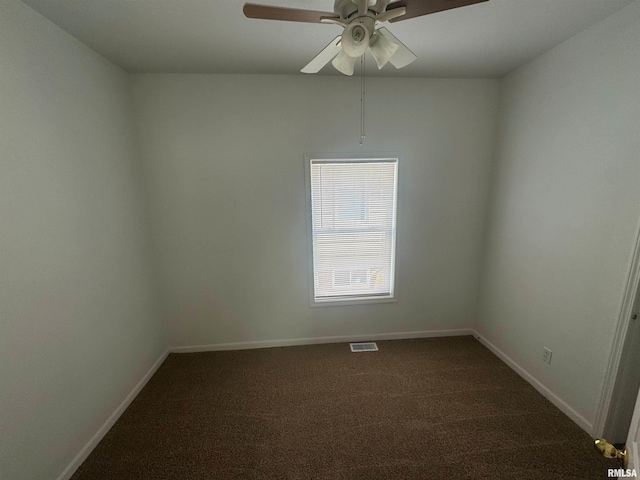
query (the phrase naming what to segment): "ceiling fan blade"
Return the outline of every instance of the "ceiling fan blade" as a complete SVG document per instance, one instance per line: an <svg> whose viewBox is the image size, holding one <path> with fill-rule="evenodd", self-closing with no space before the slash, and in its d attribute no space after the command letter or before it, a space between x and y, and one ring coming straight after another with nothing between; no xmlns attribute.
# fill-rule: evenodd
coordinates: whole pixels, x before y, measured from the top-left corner
<svg viewBox="0 0 640 480"><path fill-rule="evenodd" d="M246 17L250 18L287 21L314 23L322 23L321 20L323 17L332 18L340 18L334 12L328 12L289 8L246 3L242 9Z"/></svg>
<svg viewBox="0 0 640 480"><path fill-rule="evenodd" d="M405 67L414 61L417 57L414 53L392 34L389 30L384 27L380 27L377 31L382 36L398 47L394 54L391 57L389 61L392 65L398 69Z"/></svg>
<svg viewBox="0 0 640 480"><path fill-rule="evenodd" d="M333 59L332 64L337 70L344 74L349 76L353 75L356 59L357 58L351 57L346 54L341 50L335 58Z"/></svg>
<svg viewBox="0 0 640 480"><path fill-rule="evenodd" d="M388 38L377 32L374 34L370 49L371 53L375 60L379 69L383 68L396 52L399 46Z"/></svg>
<svg viewBox="0 0 640 480"><path fill-rule="evenodd" d="M300 71L303 73L317 73L338 54L341 50L340 44L341 36L338 36L330 43L313 59Z"/></svg>
<svg viewBox="0 0 640 480"><path fill-rule="evenodd" d="M484 2L489 0L400 0L390 3L387 7L387 11L402 7L406 7L406 13L402 16L389 20L391 22L395 22L448 10Z"/></svg>

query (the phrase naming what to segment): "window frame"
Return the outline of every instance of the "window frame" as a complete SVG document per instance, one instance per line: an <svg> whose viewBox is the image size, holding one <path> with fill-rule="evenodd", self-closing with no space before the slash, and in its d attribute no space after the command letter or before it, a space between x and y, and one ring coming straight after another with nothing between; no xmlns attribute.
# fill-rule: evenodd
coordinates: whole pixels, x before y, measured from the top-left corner
<svg viewBox="0 0 640 480"><path fill-rule="evenodd" d="M306 200L306 216L307 223L309 302L310 307L339 306L386 303L398 303L398 264L397 260L398 226L399 196L400 157L395 153L384 152L386 153L350 153L344 154L308 153L304 155L305 188ZM344 162L362 161L366 160L375 161L395 161L396 166L395 187L395 227L392 258L393 265L392 276L392 291L390 295L364 295L360 297L344 298L332 298L324 300L319 300L315 298L313 233L311 177L311 162L314 160Z"/></svg>

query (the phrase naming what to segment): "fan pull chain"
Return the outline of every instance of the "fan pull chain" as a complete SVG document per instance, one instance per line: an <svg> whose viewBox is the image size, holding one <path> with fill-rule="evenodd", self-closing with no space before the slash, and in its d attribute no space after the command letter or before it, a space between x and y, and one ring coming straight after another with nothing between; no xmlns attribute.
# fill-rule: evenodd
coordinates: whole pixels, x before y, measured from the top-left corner
<svg viewBox="0 0 640 480"><path fill-rule="evenodd" d="M365 75L365 56L364 53L361 57L360 74L361 72L361 118L360 116L361 124L360 141L360 145L364 145L364 139L366 138L365 129Z"/></svg>

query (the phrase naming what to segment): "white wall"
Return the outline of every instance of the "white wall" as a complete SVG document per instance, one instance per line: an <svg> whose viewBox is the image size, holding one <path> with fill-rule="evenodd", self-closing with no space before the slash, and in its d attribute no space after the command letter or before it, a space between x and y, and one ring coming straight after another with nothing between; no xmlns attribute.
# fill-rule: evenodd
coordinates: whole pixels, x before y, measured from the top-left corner
<svg viewBox="0 0 640 480"><path fill-rule="evenodd" d="M497 92L497 82L489 80L369 79L367 83L366 146L359 147L359 78L317 76L165 75L134 75L136 117L151 199L154 245L163 285L164 315L170 329L170 345L181 346L466 328L471 326L475 312ZM399 153L398 304L309 308L304 170L303 153L354 152L390 151Z"/></svg>
<svg viewBox="0 0 640 480"><path fill-rule="evenodd" d="M637 2L588 29L507 76L503 82L490 207L490 221L478 325L479 332L573 408L584 419L583 426L590 428L596 413L640 215L640 15L640 6ZM552 365L546 366L542 361L543 345L553 350Z"/></svg>
<svg viewBox="0 0 640 480"><path fill-rule="evenodd" d="M0 13L0 433L0 479L55 479L120 403L165 349L165 339L152 291L136 151L128 76L24 5L14 0L1 0Z"/></svg>

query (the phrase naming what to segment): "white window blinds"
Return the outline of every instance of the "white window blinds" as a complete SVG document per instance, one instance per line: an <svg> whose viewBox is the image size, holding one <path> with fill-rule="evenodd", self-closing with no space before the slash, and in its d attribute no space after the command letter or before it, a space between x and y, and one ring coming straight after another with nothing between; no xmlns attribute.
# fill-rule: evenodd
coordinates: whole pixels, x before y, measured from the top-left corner
<svg viewBox="0 0 640 480"><path fill-rule="evenodd" d="M312 241L314 297L316 302L377 297L393 297L394 289L397 177L397 159L350 159L344 160L310 159Z"/></svg>

